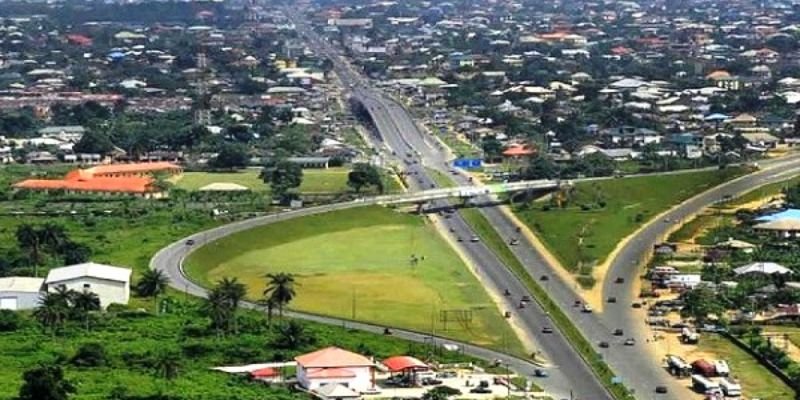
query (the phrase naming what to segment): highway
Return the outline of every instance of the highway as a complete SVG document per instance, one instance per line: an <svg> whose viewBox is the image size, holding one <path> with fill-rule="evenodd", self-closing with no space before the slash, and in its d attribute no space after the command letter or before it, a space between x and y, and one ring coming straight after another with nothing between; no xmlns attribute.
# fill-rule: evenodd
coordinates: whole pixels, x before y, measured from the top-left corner
<svg viewBox="0 0 800 400"><path fill-rule="evenodd" d="M447 152L443 146L424 133L416 124L403 106L382 93L370 89L367 81L351 68L349 63L341 57L307 25L301 16L294 14L294 10L284 10L292 19L299 33L307 39L313 50L327 55L333 62L335 70L345 87L351 88L351 96L362 103L370 114L382 141L379 145L386 150L387 158L395 157L400 165L404 165L413 189L419 190L436 186L425 167L449 173ZM507 310L515 310L514 318L517 325L523 327L529 336L536 338L537 348L545 358L555 366L550 372L551 376L539 382L556 398L588 399L612 399L610 395L584 361L558 329L549 334L541 334L543 327L555 327L541 307L535 302L522 310L516 310L516 301L505 298ZM517 301L523 296L532 296L517 278L485 244L466 241L457 244L470 259L487 290L501 296L503 291L508 290ZM477 235L457 212L452 217L439 221L455 236L470 238ZM445 201L434 201L431 205L438 208L448 206ZM460 184L469 185L464 177Z"/></svg>

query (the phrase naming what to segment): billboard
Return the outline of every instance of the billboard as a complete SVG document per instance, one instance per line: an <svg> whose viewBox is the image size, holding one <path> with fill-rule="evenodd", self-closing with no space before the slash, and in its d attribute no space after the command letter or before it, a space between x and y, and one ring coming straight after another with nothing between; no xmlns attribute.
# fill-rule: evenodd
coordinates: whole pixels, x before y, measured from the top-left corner
<svg viewBox="0 0 800 400"><path fill-rule="evenodd" d="M466 158L460 158L453 161L453 166L456 167L466 169L471 169L480 168L482 165L482 159Z"/></svg>

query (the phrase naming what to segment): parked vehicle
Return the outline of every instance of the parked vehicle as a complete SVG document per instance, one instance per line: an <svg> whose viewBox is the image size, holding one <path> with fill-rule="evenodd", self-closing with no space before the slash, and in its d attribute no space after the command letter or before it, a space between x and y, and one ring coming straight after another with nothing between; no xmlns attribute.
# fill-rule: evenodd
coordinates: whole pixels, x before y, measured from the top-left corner
<svg viewBox="0 0 800 400"><path fill-rule="evenodd" d="M693 331L687 327L683 327L681 331L681 336L680 338L682 343L689 344L697 344L699 340L699 334Z"/></svg>
<svg viewBox="0 0 800 400"><path fill-rule="evenodd" d="M587 313L592 313L593 311L592 307L590 305L586 304L584 304L582 308L582 312Z"/></svg>
<svg viewBox="0 0 800 400"><path fill-rule="evenodd" d="M690 376L692 371L692 367L686 361L681 358L677 356L671 355L667 355L667 364L669 372L673 375L679 377L686 377Z"/></svg>
<svg viewBox="0 0 800 400"><path fill-rule="evenodd" d="M720 390L720 385L713 381L708 379L702 375L698 374L691 375L692 382L692 386L697 392L704 393L715 390Z"/></svg>
<svg viewBox="0 0 800 400"><path fill-rule="evenodd" d="M712 377L716 375L716 371L714 365L707 361L703 359L699 359L691 363L692 369L695 374L699 374L705 377Z"/></svg>
<svg viewBox="0 0 800 400"><path fill-rule="evenodd" d="M733 397L741 396L742 392L741 385L736 381L730 378L724 378L719 381L719 386L722 391L726 396Z"/></svg>
<svg viewBox="0 0 800 400"><path fill-rule="evenodd" d="M726 377L730 374L730 369L727 362L724 360L716 360L712 362L717 376Z"/></svg>

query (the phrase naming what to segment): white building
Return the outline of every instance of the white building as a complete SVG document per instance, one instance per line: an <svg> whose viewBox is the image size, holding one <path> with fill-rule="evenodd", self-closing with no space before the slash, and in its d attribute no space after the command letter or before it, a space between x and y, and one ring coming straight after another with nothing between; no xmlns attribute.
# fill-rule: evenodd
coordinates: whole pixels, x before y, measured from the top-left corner
<svg viewBox="0 0 800 400"><path fill-rule="evenodd" d="M123 268L89 262L86 263L51 269L45 281L48 291L53 291L60 286L77 291L91 291L99 296L102 309L113 303L127 304L130 296L130 285L131 269Z"/></svg>
<svg viewBox="0 0 800 400"><path fill-rule="evenodd" d="M40 293L45 279L40 278L24 277L8 277L6 278L0 278L0 309L17 310L32 309L38 306L40 297Z"/></svg>
<svg viewBox="0 0 800 400"><path fill-rule="evenodd" d="M316 391L327 385L341 385L359 393L374 390L373 361L361 355L335 347L329 347L311 353L295 357L297 364L296 375L299 384L307 390Z"/></svg>

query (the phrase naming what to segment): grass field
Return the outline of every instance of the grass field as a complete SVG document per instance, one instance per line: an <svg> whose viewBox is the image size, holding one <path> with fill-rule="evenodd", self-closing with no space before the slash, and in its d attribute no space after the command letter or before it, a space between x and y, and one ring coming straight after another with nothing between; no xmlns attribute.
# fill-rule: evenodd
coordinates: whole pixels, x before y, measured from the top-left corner
<svg viewBox="0 0 800 400"><path fill-rule="evenodd" d="M716 227L730 224L731 216L714 213L704 213L706 214L701 214L684 224L669 236L668 241L675 242L693 242L695 238L707 230Z"/></svg>
<svg viewBox="0 0 800 400"><path fill-rule="evenodd" d="M724 207L734 208L743 205L760 200L779 196L785 187L800 184L800 177L796 177L787 180L766 185L749 192L738 198L732 200L723 204Z"/></svg>
<svg viewBox="0 0 800 400"><path fill-rule="evenodd" d="M535 202L519 206L514 210L528 226L533 229L568 270L578 272L582 266L590 267L604 260L619 242L649 219L675 205L705 190L741 174L743 170L731 168L719 171L705 171L674 175L650 176L577 183L566 208L545 210Z"/></svg>
<svg viewBox="0 0 800 400"><path fill-rule="evenodd" d="M716 357L727 361L731 369L732 375L741 382L745 398L756 398L774 400L789 400L794 399L794 391L744 351L728 340L718 335L704 335L702 339L697 346L697 351L712 354Z"/></svg>
<svg viewBox="0 0 800 400"><path fill-rule="evenodd" d="M191 191L195 191L209 184L221 182L238 184L247 187L256 192L269 192L269 187L259 177L260 169L247 169L234 172L186 172L179 177L176 182L176 187ZM298 190L304 194L329 193L342 193L350 190L347 184L349 169L340 167L325 169L304 169L302 183ZM396 192L400 191L399 183L387 176L385 180L386 192Z"/></svg>
<svg viewBox="0 0 800 400"><path fill-rule="evenodd" d="M456 254L424 219L380 207L368 207L336 212L268 225L228 237L199 249L188 259L187 270L194 279L207 284L227 275L237 277L248 285L251 297L258 298L264 287L264 274L272 272L289 272L298 275L297 299L292 304L293 309L407 328L448 336L499 349L505 348L518 354L522 353L522 347L482 287ZM446 326L439 318L443 310L472 310L473 321L469 324L450 321ZM415 266L410 262L412 254L421 259Z"/></svg>

